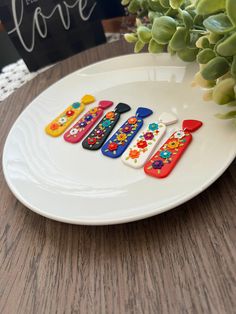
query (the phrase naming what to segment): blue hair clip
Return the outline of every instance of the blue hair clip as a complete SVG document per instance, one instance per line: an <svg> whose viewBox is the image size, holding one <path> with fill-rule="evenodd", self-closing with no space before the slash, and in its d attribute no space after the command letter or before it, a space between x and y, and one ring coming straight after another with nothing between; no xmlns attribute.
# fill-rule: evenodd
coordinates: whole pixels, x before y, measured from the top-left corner
<svg viewBox="0 0 236 314"><path fill-rule="evenodd" d="M136 116L143 119L151 115L153 112L151 109L142 107L139 107L136 112Z"/></svg>
<svg viewBox="0 0 236 314"><path fill-rule="evenodd" d="M117 158L121 156L130 144L131 142L143 125L143 119L149 116L153 113L153 111L147 108L139 107L136 112L136 115L129 118L116 132L102 147L102 153L106 156L113 158Z"/></svg>

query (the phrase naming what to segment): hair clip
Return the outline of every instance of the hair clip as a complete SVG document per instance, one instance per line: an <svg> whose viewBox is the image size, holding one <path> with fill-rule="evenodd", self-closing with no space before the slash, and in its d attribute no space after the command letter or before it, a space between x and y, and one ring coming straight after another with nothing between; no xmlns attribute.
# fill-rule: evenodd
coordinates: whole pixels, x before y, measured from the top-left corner
<svg viewBox="0 0 236 314"><path fill-rule="evenodd" d="M82 139L103 114L104 110L108 108L113 105L113 101L102 100L104 101L100 101L98 106L91 109L69 130L64 134L64 137L65 141L72 143L77 143L81 141Z"/></svg>
<svg viewBox="0 0 236 314"><path fill-rule="evenodd" d="M158 151L154 155L145 165L144 169L145 173L151 176L158 178L163 178L168 176L171 172L181 157L184 152L192 141L192 137L191 133L198 129L202 126L202 122L197 120L184 120L183 123L182 128L174 133L172 135Z"/></svg>
<svg viewBox="0 0 236 314"><path fill-rule="evenodd" d="M102 153L106 156L113 158L117 158L121 156L127 148L131 142L143 125L143 119L149 116L153 113L153 111L147 108L145 108L139 107L136 112L136 115L129 118L116 132L104 145L102 148Z"/></svg>
<svg viewBox="0 0 236 314"><path fill-rule="evenodd" d="M100 149L112 131L119 120L120 119L120 115L130 110L130 106L124 103L119 103L116 107L114 111L111 111L105 114L105 115L102 119L91 132L83 141L82 144L83 148L90 150L96 150Z"/></svg>
<svg viewBox="0 0 236 314"><path fill-rule="evenodd" d="M84 95L80 102L76 102L71 105L67 108L56 118L50 123L49 123L45 129L45 132L49 135L55 137L60 136L83 111L86 105L93 103L95 100L94 96L90 95Z"/></svg>
<svg viewBox="0 0 236 314"><path fill-rule="evenodd" d="M143 167L146 162L151 155L166 132L167 126L176 123L179 119L174 115L170 113L163 113L160 117L158 123L155 122L150 124L146 130L140 132L134 144L128 148L124 154L123 154L121 159L123 163L131 167L135 168L139 168Z"/></svg>

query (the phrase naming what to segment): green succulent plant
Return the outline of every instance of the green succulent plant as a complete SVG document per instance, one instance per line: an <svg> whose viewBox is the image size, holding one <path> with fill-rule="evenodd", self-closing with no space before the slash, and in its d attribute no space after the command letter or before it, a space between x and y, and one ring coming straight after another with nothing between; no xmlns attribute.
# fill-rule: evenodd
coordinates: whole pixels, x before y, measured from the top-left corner
<svg viewBox="0 0 236 314"><path fill-rule="evenodd" d="M196 60L199 64L199 71L195 76L193 85L198 85L207 89L204 100L213 100L220 105L236 106L236 0L122 0L122 4L128 7L128 11L137 16L135 32L123 35L127 41L135 45L134 50L137 54L147 45L149 53L158 53L167 51L173 55L177 54L180 59L187 62L191 62ZM225 114L218 114L217 116L222 119L233 119L236 125L236 109Z"/></svg>

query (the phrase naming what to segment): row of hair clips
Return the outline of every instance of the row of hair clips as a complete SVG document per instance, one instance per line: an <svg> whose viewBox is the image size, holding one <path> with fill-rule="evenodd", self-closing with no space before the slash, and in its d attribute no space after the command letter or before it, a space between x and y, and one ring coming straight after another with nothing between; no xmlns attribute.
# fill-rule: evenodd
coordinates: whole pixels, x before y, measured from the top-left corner
<svg viewBox="0 0 236 314"><path fill-rule="evenodd" d="M127 165L134 168L140 168L144 167L145 174L158 178L163 178L168 176L174 168L184 152L192 141L192 137L191 133L202 127L202 122L197 120L184 120L182 124L182 128L174 132L154 155L150 158L154 151L166 132L167 126L178 122L176 116L170 113L164 113L161 115L159 120L149 124L147 130L139 132L143 124L143 119L151 114L153 112L146 108L138 108L135 116L128 119L115 133L102 147L102 153L106 156L113 158L117 158L122 155L121 161ZM137 137L132 146L130 143L137 134Z"/></svg>
<svg viewBox="0 0 236 314"><path fill-rule="evenodd" d="M96 150L101 148L103 155L112 158L117 158L121 156L124 164L134 168L140 168L144 167L144 171L149 175L158 178L163 178L169 175L184 152L186 150L192 139L191 133L202 126L202 122L195 120L183 120L182 129L176 131L154 155L149 161L149 159L166 132L167 126L176 123L178 120L176 116L171 113L162 113L159 120L149 124L147 130L139 132L143 125L143 119L151 115L153 111L147 108L139 107L136 112L135 116L128 118L126 122L105 142L115 125L112 126L111 122L115 117L114 113L109 112L104 117L82 143L83 147L90 150ZM118 104L118 108L121 106L126 109L127 104ZM134 144L130 145L136 134L137 136Z"/></svg>
<svg viewBox="0 0 236 314"><path fill-rule="evenodd" d="M151 128L156 129L156 138L148 132L140 135L137 140L133 147L122 157L122 161L130 166L143 167L146 174L157 178L164 178L168 176L174 168L184 152L192 141L192 137L191 133L197 130L202 126L202 122L197 120L184 120L182 124L182 128L175 131L165 142L157 151L150 159L150 157L157 145L165 134L166 125L171 124L178 121L171 120L167 120L160 118L163 122L156 124L150 124ZM144 141L145 138L152 138L152 140ZM171 117L171 114L162 114L167 117L167 116ZM151 141L155 139L154 143L153 145Z"/></svg>
<svg viewBox="0 0 236 314"><path fill-rule="evenodd" d="M57 137L63 134L66 130L76 119L84 110L86 105L88 105L94 102L95 101L95 97L91 95L86 95L81 98L80 102L75 102L69 106L51 122L46 126L45 131L47 134L53 137Z"/></svg>
<svg viewBox="0 0 236 314"><path fill-rule="evenodd" d="M110 139L105 142L119 120L121 114L127 112L131 109L129 105L123 103L119 103L114 110L109 112L100 120L96 126L82 142L83 148L90 150L97 150L101 148L103 154L108 157L115 158L122 156L123 163L134 168L140 168L144 167L146 174L159 178L165 178L173 169L185 150L186 150L192 139L191 133L201 127L202 122L195 120L184 120L182 129L176 131L154 155L150 160L148 160L154 151L160 141L166 133L167 126L178 122L176 116L170 113L164 113L160 116L159 121L152 122L145 131L139 132L143 125L143 119L149 116L153 113L151 109L140 107L138 108L135 115L129 118L115 133ZM65 141L72 143L76 143L80 142L97 121L102 117L104 110L112 106L114 102L106 100L99 101L98 106L91 109L74 125L64 134ZM65 131L80 114L84 110L85 106L95 101L95 98L91 95L85 95L80 102L72 104L46 127L46 133L52 136L58 136L65 132ZM130 144L137 134L137 138L132 146Z"/></svg>

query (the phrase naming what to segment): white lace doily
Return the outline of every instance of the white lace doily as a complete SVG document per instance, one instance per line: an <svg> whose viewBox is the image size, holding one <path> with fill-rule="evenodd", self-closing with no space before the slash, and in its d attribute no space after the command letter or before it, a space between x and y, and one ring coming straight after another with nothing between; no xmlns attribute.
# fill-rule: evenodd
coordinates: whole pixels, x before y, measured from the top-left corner
<svg viewBox="0 0 236 314"><path fill-rule="evenodd" d="M15 90L21 86L26 82L30 80L38 74L36 73L30 73L25 64L23 60L19 60L18 62L8 65L2 69L2 73L0 73L0 101L1 101L8 97Z"/></svg>

